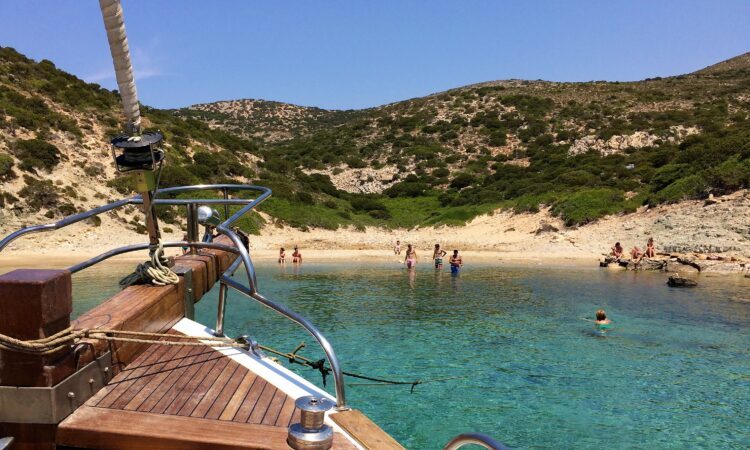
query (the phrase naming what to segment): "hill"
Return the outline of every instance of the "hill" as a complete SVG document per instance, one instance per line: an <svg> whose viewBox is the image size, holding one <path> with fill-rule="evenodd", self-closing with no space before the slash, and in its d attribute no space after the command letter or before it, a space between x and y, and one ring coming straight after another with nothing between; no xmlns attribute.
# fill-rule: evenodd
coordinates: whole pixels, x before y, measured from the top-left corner
<svg viewBox="0 0 750 450"><path fill-rule="evenodd" d="M286 139L280 135L261 144L263 178L283 194L293 195L296 180L319 175L328 176L337 189L353 194L370 194L365 202L351 203L355 211L367 210L371 216L401 225L452 223L467 220L479 213L503 207L521 211L534 211L546 204L569 225L583 224L608 214L632 211L638 207L725 194L747 186L749 173L750 55L746 54L690 74L632 82L592 82L570 83L512 80L483 83L366 110L345 112L298 109L300 121L288 123ZM253 102L239 101L219 104L223 119L212 122L211 126L235 132L253 124ZM203 105L178 112L184 115L219 110L218 106ZM405 210L414 221L395 217Z"/></svg>
<svg viewBox="0 0 750 450"><path fill-rule="evenodd" d="M747 54L691 74L632 82L564 83L512 80L476 84L424 97L358 111L332 111L257 100L228 101L171 111L143 107L145 125L165 133L168 162L162 176L162 185L233 181L258 183L274 188L274 195L244 227L257 233L263 225L336 229L342 226L401 228L441 224L458 225L501 208L523 213L549 209L568 226L584 224L606 215L632 212L639 207L725 194L748 187L750 180L750 69ZM0 202L4 228L57 218L131 192L125 179L114 177L106 144L121 120L117 94L58 70L51 61L35 62L7 47L0 49ZM104 219L142 232L139 213L134 209ZM162 210L161 217L179 231L173 211Z"/></svg>

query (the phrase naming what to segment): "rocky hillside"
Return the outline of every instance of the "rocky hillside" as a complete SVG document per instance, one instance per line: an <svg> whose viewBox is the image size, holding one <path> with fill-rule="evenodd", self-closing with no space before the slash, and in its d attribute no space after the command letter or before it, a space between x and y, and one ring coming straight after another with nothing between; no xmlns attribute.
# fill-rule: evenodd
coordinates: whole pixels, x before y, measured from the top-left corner
<svg viewBox="0 0 750 450"><path fill-rule="evenodd" d="M115 176L108 141L119 132L121 108L118 94L83 81L56 68L52 62L45 60L37 63L9 48L0 48L0 230L7 232L30 223L46 223L108 202L132 193L128 179ZM144 108L144 122L147 127L161 129L166 137L166 150L169 162L161 175L163 184L179 184L206 181L248 181L253 175L255 144L221 131L212 130L202 122L177 118L172 113ZM144 232L142 215L134 206L103 216L105 224ZM173 211L165 209L159 212L167 224L166 228L180 230ZM96 219L94 225L101 226L102 222ZM206 164L193 164L208 159Z"/></svg>
<svg viewBox="0 0 750 450"><path fill-rule="evenodd" d="M257 100L226 101L171 111L143 108L146 126L164 131L168 161L161 178L164 185L216 182L252 182L272 187L275 195L245 227L256 233L265 220L270 225L332 229L347 225L362 230L369 226L409 228L428 225L458 225L499 209L518 212L548 211L568 228L592 222L604 216L630 213L638 208L723 195L747 188L750 183L750 54L746 54L691 74L632 82L561 83L513 80L484 83L360 111L332 111ZM9 48L0 48L0 201L3 226L53 219L131 192L127 179L113 177L106 143L120 123L118 95L56 69L50 61L33 62ZM141 231L138 212L134 210L104 218ZM174 210L160 212L176 229Z"/></svg>
<svg viewBox="0 0 750 450"><path fill-rule="evenodd" d="M607 214L631 211L640 206L724 194L747 186L750 173L747 158L750 153L750 54L745 54L691 74L632 82L603 82L562 83L514 80L477 84L425 97L355 112L325 111L263 103L263 116L286 121L287 133L278 132L261 144L262 166L279 177L267 177L285 191L294 191L288 180L311 175L326 175L337 189L351 193L380 194L381 208L370 204L370 213L382 217L392 213L387 199L422 199L436 208L455 208L447 217L443 209L436 213L435 222L471 216L487 207L510 207L518 211L533 211L547 204L569 224L585 223ZM185 116L209 110L223 118L210 121L211 126L235 132L265 123L256 113L258 102L239 101L200 106L179 112Z"/></svg>

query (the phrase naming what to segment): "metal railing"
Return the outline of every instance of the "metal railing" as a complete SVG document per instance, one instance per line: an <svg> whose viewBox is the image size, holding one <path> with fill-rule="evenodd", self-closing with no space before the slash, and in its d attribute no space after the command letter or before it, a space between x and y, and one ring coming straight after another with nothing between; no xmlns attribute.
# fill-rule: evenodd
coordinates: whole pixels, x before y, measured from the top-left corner
<svg viewBox="0 0 750 450"><path fill-rule="evenodd" d="M267 298L258 292L256 272L250 255L241 238L232 229L232 225L273 194L269 188L252 185L219 184L184 186L160 189L155 192L153 204L164 206L186 206L188 211L188 241L162 243L164 247L188 247L193 251L199 248L210 248L224 250L237 254L239 258L220 276L219 308L215 333L223 335L227 288L231 287L303 327L321 346L331 367L335 385L337 409L341 410L346 409L345 387L341 368L331 344L310 321L288 308ZM129 205L138 205L143 203L143 198L140 195L124 199L84 212L66 217L55 223L27 227L10 234L0 241L0 252L13 241L27 234L57 230L109 211ZM196 209L198 205L224 205L225 220L215 228L217 232L226 236L232 241L235 247L209 242L197 242L197 218ZM148 249L149 243L124 246L108 251L83 262L70 266L68 270L74 273L92 266L111 257L129 252ZM223 199L197 199L155 198L164 195L171 195L200 190L220 190L223 194ZM228 198L231 191L255 191L260 193L255 199ZM249 282L247 287L230 277L243 265ZM229 206L243 206L229 217Z"/></svg>
<svg viewBox="0 0 750 450"><path fill-rule="evenodd" d="M457 436L447 443L443 450L456 450L466 445L477 445L490 450L509 450L506 446L487 435L479 433L467 433Z"/></svg>

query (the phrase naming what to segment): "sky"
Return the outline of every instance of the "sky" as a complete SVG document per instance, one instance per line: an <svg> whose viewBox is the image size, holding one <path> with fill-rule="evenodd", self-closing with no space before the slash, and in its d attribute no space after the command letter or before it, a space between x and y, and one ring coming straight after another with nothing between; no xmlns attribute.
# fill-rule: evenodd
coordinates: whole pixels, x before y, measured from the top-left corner
<svg viewBox="0 0 750 450"><path fill-rule="evenodd" d="M141 103L156 107L173 108L199 103L240 98L257 98L332 109L357 109L418 97L473 83L510 78L561 81L617 80L626 81L688 73L750 50L750 0L625 0L560 1L412 0L227 1L223 0L123 0L125 19ZM36 60L49 59L60 68L86 80L114 89L117 85L97 0L0 0L0 46L10 46Z"/></svg>

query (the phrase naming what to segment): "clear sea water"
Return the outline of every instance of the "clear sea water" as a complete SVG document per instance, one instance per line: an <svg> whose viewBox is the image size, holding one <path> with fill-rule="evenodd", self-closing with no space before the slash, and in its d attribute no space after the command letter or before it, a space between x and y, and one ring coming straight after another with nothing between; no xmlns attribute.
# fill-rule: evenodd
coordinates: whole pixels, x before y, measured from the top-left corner
<svg viewBox="0 0 750 450"><path fill-rule="evenodd" d="M633 273L577 267L560 268L469 266L457 277L421 265L413 276L394 265L307 265L300 268L263 265L258 266L260 291L310 318L331 341L346 371L401 380L460 378L417 386L412 394L407 386L371 386L348 378L348 403L364 412L409 449L440 449L454 434L481 430L517 449L689 449L750 449L750 279L700 276L698 289L667 289L664 274ZM230 292L226 327L229 334L250 334L262 343L289 352L304 340L308 346L300 353L313 358L323 357L311 338L295 325L237 293ZM118 273L105 276L97 270L75 276L76 313L82 312L114 292ZM583 320L601 306L614 321L614 329L602 337L593 333L592 324ZM212 326L216 318L216 288L196 306L197 320ZM309 368L294 369L320 385L320 376Z"/></svg>

